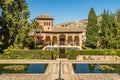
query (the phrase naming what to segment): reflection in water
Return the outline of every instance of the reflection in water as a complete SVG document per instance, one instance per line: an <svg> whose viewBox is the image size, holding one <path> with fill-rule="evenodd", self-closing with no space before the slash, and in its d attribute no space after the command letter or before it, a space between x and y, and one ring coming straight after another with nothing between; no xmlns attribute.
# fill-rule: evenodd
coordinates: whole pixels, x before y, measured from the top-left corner
<svg viewBox="0 0 120 80"><path fill-rule="evenodd" d="M74 72L77 73L119 73L120 71L120 64L73 64Z"/></svg>
<svg viewBox="0 0 120 80"><path fill-rule="evenodd" d="M101 73L101 70L96 67L99 65L93 64L73 64L73 66L75 73Z"/></svg>
<svg viewBox="0 0 120 80"><path fill-rule="evenodd" d="M30 64L29 68L28 69L28 73L44 73L46 69L47 65L48 64Z"/></svg>

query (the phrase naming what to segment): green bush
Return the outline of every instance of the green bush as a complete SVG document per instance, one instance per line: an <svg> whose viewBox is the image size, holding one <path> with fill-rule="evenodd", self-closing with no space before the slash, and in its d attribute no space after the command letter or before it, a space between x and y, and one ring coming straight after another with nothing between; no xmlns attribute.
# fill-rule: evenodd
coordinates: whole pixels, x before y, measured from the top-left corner
<svg viewBox="0 0 120 80"><path fill-rule="evenodd" d="M57 53L56 51L46 50L44 50L43 53L45 59L56 59L58 54Z"/></svg>
<svg viewBox="0 0 120 80"><path fill-rule="evenodd" d="M81 55L106 55L105 53L107 52L107 55L110 55L112 54L110 53L114 51L111 49L105 49L107 50L99 49L94 49L92 50L72 50L68 51L69 59L76 59L76 56ZM114 50L116 53L116 55L120 56L120 50Z"/></svg>
<svg viewBox="0 0 120 80"><path fill-rule="evenodd" d="M11 50L12 51L14 48L12 45L10 46L6 49L4 50L4 54L9 54Z"/></svg>
<svg viewBox="0 0 120 80"><path fill-rule="evenodd" d="M8 53L10 54L0 54L0 59L55 59L60 55L56 52L58 51L50 50L12 50ZM81 55L111 55L111 53L113 50L111 49L102 50L101 48L101 50L95 49L93 50L68 50L67 53L66 53L69 59L76 59L76 56ZM120 56L120 50L114 50L116 52L116 55Z"/></svg>
<svg viewBox="0 0 120 80"><path fill-rule="evenodd" d="M37 49L41 49L45 46L43 45L39 45L38 44Z"/></svg>
<svg viewBox="0 0 120 80"><path fill-rule="evenodd" d="M70 50L66 53L68 54L68 58L71 59L76 59L76 57L79 53L79 51L77 50Z"/></svg>
<svg viewBox="0 0 120 80"><path fill-rule="evenodd" d="M3 54L0 55L0 59L56 59L57 55L57 52L56 51L44 50L13 50L8 53L10 54L5 54L1 55Z"/></svg>
<svg viewBox="0 0 120 80"><path fill-rule="evenodd" d="M83 44L82 49L89 50L93 50L91 49L93 48L87 47L84 45Z"/></svg>

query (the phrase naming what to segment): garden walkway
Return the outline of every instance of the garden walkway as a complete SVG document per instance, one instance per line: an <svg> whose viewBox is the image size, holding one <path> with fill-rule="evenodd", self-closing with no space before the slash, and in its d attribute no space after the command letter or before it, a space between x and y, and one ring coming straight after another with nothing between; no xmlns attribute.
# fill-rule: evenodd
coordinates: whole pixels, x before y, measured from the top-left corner
<svg viewBox="0 0 120 80"><path fill-rule="evenodd" d="M57 60L0 60L0 64L30 64L43 63L58 63L60 60L59 59ZM61 60L63 63L85 63L92 64L96 63L101 64L120 64L120 60L108 60L110 61L106 60L82 60L84 61L78 60L70 60L65 59Z"/></svg>
<svg viewBox="0 0 120 80"><path fill-rule="evenodd" d="M48 66L44 74L1 74L0 76L0 80L56 80L54 79L58 78L59 74L58 76L59 72L59 63L60 59L56 60L0 60L0 64L25 64L36 63L34 64L39 63L48 63ZM99 63L103 64L103 63L120 64L120 61L103 61L105 62L101 61L87 61L71 60L61 60L61 74L63 75L61 75L64 80L120 80L120 75L116 74L75 74L72 67L72 63Z"/></svg>

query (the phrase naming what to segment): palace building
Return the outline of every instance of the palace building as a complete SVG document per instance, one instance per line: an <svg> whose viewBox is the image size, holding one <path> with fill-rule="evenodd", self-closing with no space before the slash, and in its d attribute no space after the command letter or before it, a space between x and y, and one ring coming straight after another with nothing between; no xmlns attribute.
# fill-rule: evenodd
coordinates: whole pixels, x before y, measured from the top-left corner
<svg viewBox="0 0 120 80"><path fill-rule="evenodd" d="M57 48L61 47L74 48L82 49L82 33L86 31L85 30L75 26L67 27L69 26L53 26L53 20L54 20L51 16L44 14L42 15L41 15L37 17L36 16L36 21L40 22L39 23L39 25L43 26L44 31L43 31L41 35L42 35L43 38L42 38L46 44L46 47L44 48L54 47L52 48L56 47L55 48L59 47ZM32 34L29 35L34 37L34 34L30 33ZM39 42L39 38L37 38L37 42ZM36 33L37 35L37 32Z"/></svg>

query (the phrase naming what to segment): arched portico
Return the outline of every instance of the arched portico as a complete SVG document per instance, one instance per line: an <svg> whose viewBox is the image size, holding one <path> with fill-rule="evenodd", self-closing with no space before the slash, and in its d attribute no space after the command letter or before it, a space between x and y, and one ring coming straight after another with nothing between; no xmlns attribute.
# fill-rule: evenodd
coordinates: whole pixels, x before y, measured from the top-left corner
<svg viewBox="0 0 120 80"><path fill-rule="evenodd" d="M67 42L68 40L68 45L71 46L69 45L73 45L73 40L72 36L69 36Z"/></svg>
<svg viewBox="0 0 120 80"><path fill-rule="evenodd" d="M82 41L81 37L82 37L79 33L79 35L70 34L64 33L66 34L60 34L59 33L52 35L53 34L47 35L46 34L45 40L47 45L57 47L79 47L77 48L81 49L82 44L81 46L82 42L81 39Z"/></svg>
<svg viewBox="0 0 120 80"><path fill-rule="evenodd" d="M47 45L51 45L51 41L50 36L46 36L46 43Z"/></svg>
<svg viewBox="0 0 120 80"><path fill-rule="evenodd" d="M79 37L77 36L75 36L74 40L74 44L75 46L79 46Z"/></svg>
<svg viewBox="0 0 120 80"><path fill-rule="evenodd" d="M62 34L62 35L59 36L59 45L65 45L66 41L66 36Z"/></svg>
<svg viewBox="0 0 120 80"><path fill-rule="evenodd" d="M53 42L52 40L53 44L53 45L57 45L57 38L58 37L54 36L52 38Z"/></svg>

